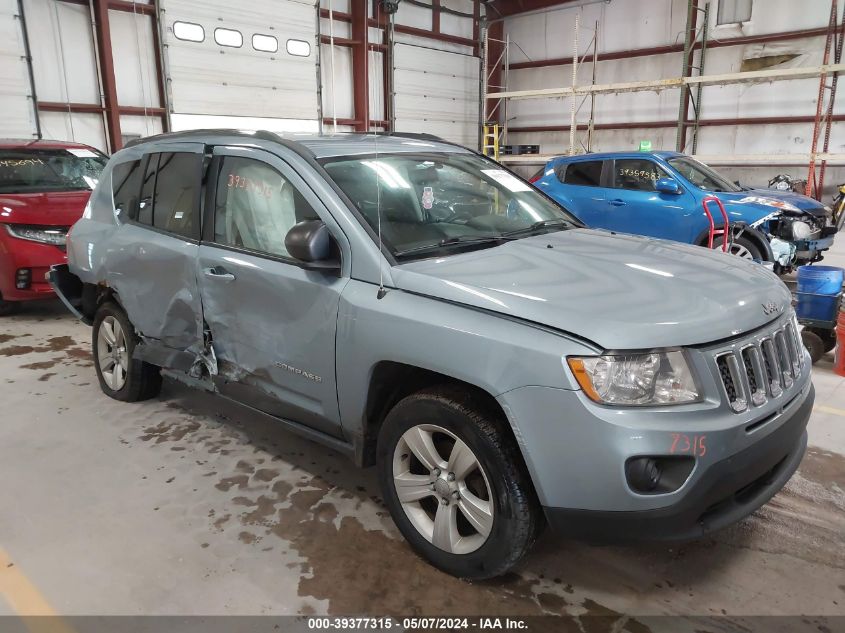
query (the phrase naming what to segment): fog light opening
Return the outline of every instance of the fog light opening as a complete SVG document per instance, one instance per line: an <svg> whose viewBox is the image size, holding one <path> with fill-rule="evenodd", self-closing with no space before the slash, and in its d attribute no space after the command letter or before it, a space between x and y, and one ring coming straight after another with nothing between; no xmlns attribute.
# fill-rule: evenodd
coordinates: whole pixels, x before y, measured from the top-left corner
<svg viewBox="0 0 845 633"><path fill-rule="evenodd" d="M692 456L643 456L629 459L625 466L625 473L628 484L633 491L639 494L664 494L676 491L684 484L692 471L695 461Z"/></svg>
<svg viewBox="0 0 845 633"><path fill-rule="evenodd" d="M31 269L27 268L22 268L17 270L15 280L15 285L18 290L22 290L30 288L31 284L31 278L32 276Z"/></svg>

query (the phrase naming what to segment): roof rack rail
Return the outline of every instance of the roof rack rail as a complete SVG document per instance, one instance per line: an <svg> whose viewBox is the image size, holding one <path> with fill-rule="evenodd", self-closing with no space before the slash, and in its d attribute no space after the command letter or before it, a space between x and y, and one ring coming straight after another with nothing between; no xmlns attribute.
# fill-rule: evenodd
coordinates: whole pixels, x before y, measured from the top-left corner
<svg viewBox="0 0 845 633"><path fill-rule="evenodd" d="M438 136L432 134L426 133L398 132L389 132L384 135L402 138L428 140L452 144L451 142Z"/></svg>
<svg viewBox="0 0 845 633"><path fill-rule="evenodd" d="M124 149L147 143L163 140L173 140L192 139L198 137L206 137L210 135L226 135L277 142L283 138L275 133L264 130L248 131L222 128L222 129L209 128L207 129L198 129L175 132L169 132L135 139L131 140L124 145Z"/></svg>

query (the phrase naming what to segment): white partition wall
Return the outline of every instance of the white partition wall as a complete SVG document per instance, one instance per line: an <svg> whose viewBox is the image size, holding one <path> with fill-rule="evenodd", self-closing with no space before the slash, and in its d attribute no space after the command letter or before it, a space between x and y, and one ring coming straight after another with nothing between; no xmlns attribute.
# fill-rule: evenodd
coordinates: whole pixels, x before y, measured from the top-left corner
<svg viewBox="0 0 845 633"><path fill-rule="evenodd" d="M0 111L3 115L0 119L0 137L29 138L35 136L36 130L33 102L31 96L31 87L17 0L0 0Z"/></svg>
<svg viewBox="0 0 845 633"><path fill-rule="evenodd" d="M216 0L200 3L187 0L161 0L165 69L173 125L175 129L202 126L209 116L219 126L221 117L248 117L252 119L275 119L276 125L263 127L285 128L284 120L291 120L293 129L302 129L302 122L307 121L316 129L319 113L317 63L317 10L313 0L254 0L247 4ZM233 119L229 124L235 126L239 122Z"/></svg>
<svg viewBox="0 0 845 633"><path fill-rule="evenodd" d="M397 132L424 132L433 134L454 142L473 147L478 144L480 59L472 55L397 42L394 46L394 64L393 75L395 126Z"/></svg>

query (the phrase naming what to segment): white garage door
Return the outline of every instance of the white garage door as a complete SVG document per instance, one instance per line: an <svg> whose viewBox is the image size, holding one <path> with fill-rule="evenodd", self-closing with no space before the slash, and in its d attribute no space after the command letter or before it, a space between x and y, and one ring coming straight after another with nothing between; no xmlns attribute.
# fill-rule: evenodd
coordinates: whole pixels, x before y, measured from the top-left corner
<svg viewBox="0 0 845 633"><path fill-rule="evenodd" d="M396 131L403 132L430 133L451 141L475 148L478 144L479 116L479 87L480 59L473 56L407 44L396 43L394 47L394 111Z"/></svg>
<svg viewBox="0 0 845 633"><path fill-rule="evenodd" d="M252 0L248 3L214 0L199 3L194 0L162 0L166 70L173 113L179 114L254 117L281 119L314 120L318 119L316 49L317 15L314 0Z"/></svg>
<svg viewBox="0 0 845 633"><path fill-rule="evenodd" d="M17 16L18 4L16 0L0 0L0 113L0 138L31 138L35 136L35 123L29 78L20 20Z"/></svg>

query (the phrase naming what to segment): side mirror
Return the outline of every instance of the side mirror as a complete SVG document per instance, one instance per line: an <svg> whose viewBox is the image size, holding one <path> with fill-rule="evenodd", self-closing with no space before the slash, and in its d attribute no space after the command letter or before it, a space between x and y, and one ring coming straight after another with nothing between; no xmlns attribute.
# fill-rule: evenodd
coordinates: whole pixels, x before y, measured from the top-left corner
<svg viewBox="0 0 845 633"><path fill-rule="evenodd" d="M678 194L682 193L680 185L672 178L660 178L655 184L655 190L660 193L667 194Z"/></svg>
<svg viewBox="0 0 845 633"><path fill-rule="evenodd" d="M285 246L289 254L294 258L308 264L313 264L312 268L338 268L338 262L332 258L332 240L329 230L321 220L310 220L298 223L291 228L285 237Z"/></svg>

